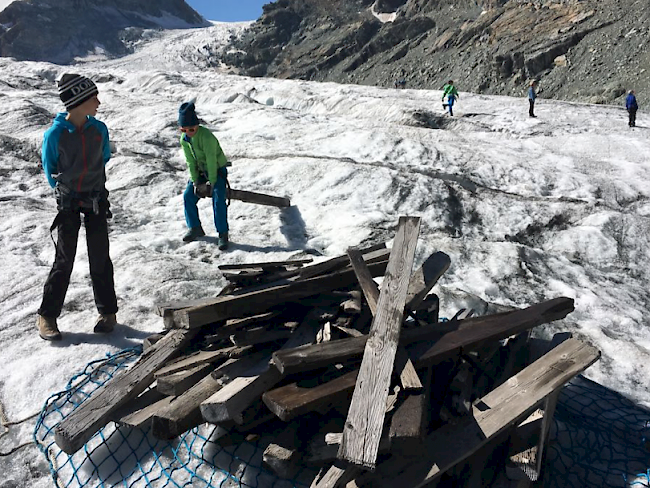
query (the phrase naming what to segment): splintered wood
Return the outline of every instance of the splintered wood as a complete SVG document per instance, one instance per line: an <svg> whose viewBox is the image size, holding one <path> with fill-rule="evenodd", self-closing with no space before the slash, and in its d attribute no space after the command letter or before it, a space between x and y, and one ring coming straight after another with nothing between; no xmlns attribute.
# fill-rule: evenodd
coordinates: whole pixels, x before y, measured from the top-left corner
<svg viewBox="0 0 650 488"><path fill-rule="evenodd" d="M525 354L532 328L563 318L573 310L573 300L562 297L501 313L472 317L472 310L459 310L450 321L439 322L439 298L431 291L452 263L444 252L433 252L414 267L420 222L418 217L400 217L391 250L383 244L348 250L346 254L313 264L310 257L219 266L228 284L218 296L199 299L183 298L156 306L155 312L163 318L163 332L144 340L144 353L132 367L114 377L55 427L55 442L65 453L73 454L109 422L146 430L159 439L172 439L205 422L222 427L227 434L213 441L223 445L242 442L250 435L276 435L263 453L263 466L280 477L292 479L305 466L321 469L310 486L322 488L341 486L433 486L444 472L456 486L478 486L481 471L494 449L505 451L500 486L538 480L558 393L564 384L599 358L598 350L576 339L554 341L545 354ZM262 204L284 203L267 198Z"/></svg>

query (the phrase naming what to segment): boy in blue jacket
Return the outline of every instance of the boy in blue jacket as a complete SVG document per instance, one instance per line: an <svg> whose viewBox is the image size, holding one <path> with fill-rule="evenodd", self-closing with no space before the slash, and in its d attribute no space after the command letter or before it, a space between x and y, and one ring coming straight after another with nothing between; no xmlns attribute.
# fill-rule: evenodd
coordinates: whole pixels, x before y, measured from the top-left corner
<svg viewBox="0 0 650 488"><path fill-rule="evenodd" d="M629 116L629 121L628 123L629 127L635 127L636 117L636 113L638 109L638 106L634 90L630 90L626 98L626 108L628 112Z"/></svg>
<svg viewBox="0 0 650 488"><path fill-rule="evenodd" d="M95 303L100 314L94 328L94 332L101 333L111 332L116 324L117 302L114 288L113 267L109 254L109 245L107 219L110 215L106 183L105 165L110 158L109 136L106 125L94 118L100 104L97 87L89 78L75 74L64 74L58 82L59 95L67 111L57 114L52 126L45 133L42 148L42 160L44 171L50 186L54 188L58 212L50 230L58 229L55 260L44 287L43 299L38 311L37 325L40 337L45 340L56 341L62 338L56 319L60 316L69 284L76 253L79 230L83 219L86 232L89 264Z"/></svg>

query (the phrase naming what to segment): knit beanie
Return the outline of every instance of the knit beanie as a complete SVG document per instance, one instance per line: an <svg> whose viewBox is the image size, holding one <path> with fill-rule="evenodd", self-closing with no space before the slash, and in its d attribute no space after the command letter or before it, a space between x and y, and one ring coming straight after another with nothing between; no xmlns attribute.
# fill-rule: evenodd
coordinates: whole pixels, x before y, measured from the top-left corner
<svg viewBox="0 0 650 488"><path fill-rule="evenodd" d="M190 127L194 126L199 125L199 121L195 111L195 107L194 103L190 102L185 102L179 107L178 123L180 127Z"/></svg>
<svg viewBox="0 0 650 488"><path fill-rule="evenodd" d="M68 111L77 107L89 99L98 94L98 90L93 81L83 76L75 74L64 74L58 82L58 89L60 98Z"/></svg>

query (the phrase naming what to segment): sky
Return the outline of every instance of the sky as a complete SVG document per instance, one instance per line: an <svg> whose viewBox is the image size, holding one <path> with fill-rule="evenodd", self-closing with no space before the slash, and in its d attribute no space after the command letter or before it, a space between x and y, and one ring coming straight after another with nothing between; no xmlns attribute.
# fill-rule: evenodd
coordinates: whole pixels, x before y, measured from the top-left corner
<svg viewBox="0 0 650 488"><path fill-rule="evenodd" d="M248 21L255 20L261 16L262 12L262 7L264 4L271 3L270 0L185 0L188 4L208 20L228 22Z"/></svg>
<svg viewBox="0 0 650 488"><path fill-rule="evenodd" d="M0 401L8 420L15 421L39 412L46 399L60 390L91 361L142 343L143 338L162 329L162 319L153 312L156 304L215 296L226 283L218 268L220 264L275 261L312 256L316 261L344 254L348 248L392 241L400 215L414 215L422 218L415 267L437 250L450 255L451 266L433 290L440 298L442 317L451 317L461 308L472 308L479 314L529 305L562 296L575 299L575 310L565 320L535 329L544 338L565 330L599 348L603 357L584 374L608 392L625 395L637 406L650 407L650 326L650 217L650 147L648 114L639 112L637 129L628 129L623 108L538 99L536 119L528 118L528 100L463 93L452 117L443 114L441 92L241 77L198 67L195 48L190 58L178 55L185 47L225 41L240 27L219 25L210 28L163 32L127 57L109 60L96 57L74 65L76 71L97 78L101 104L98 116L109 128L114 150L106 169L113 215L110 239L119 309L117 329L109 336L93 334L94 308L83 229L64 310L58 322L64 339L55 345L39 339L34 324L44 285L55 255L49 227L57 211L51 190L37 164L43 134L61 107L53 82L70 67L0 58L0 81L3 85L0 147L0 318ZM195 97L198 114L218 138L230 162L229 179L232 188L289 197L293 207L283 210L233 201L229 208L231 249L218 251L209 202L200 202L200 214L207 236L192 243L181 242L185 229L182 194L189 176L178 144L177 113L180 103ZM0 472L17 486L52 487L48 463L32 445L12 457L0 457ZM34 419L18 425L0 439L0 452L31 439ZM624 431L626 447L643 432L643 424Z"/></svg>

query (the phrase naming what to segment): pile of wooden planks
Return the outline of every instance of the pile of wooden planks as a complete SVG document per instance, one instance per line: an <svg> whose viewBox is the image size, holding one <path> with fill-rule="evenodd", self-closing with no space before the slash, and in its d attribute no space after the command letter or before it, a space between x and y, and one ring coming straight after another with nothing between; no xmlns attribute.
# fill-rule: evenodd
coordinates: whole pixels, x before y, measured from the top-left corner
<svg viewBox="0 0 650 488"><path fill-rule="evenodd" d="M114 378L55 427L55 441L64 452L74 453L109 421L136 428L151 427L154 436L169 440L206 421L226 428L231 434L222 443L240 442L248 433L280 432L264 453L264 464L281 477L291 478L303 464L322 468L312 487L361 486L434 486L443 475L456 478L452 486L490 486L484 473L494 469L495 451L503 452L498 469L518 482L540 478L541 459L555 400L563 385L598 359L598 350L570 337L532 363L528 345L531 328L563 318L573 310L573 299L557 298L505 313L476 317L463 310L447 322L438 322L438 297L430 291L450 265L449 256L438 251L412 272L420 223L416 217L401 217L391 251L384 244L361 250L349 249L348 254L313 265L307 260L220 266L229 283L218 297L159 305L155 311L164 318L165 332L146 339L143 356L127 371ZM461 483L465 466L474 474ZM374 279L382 276L381 288Z"/></svg>

